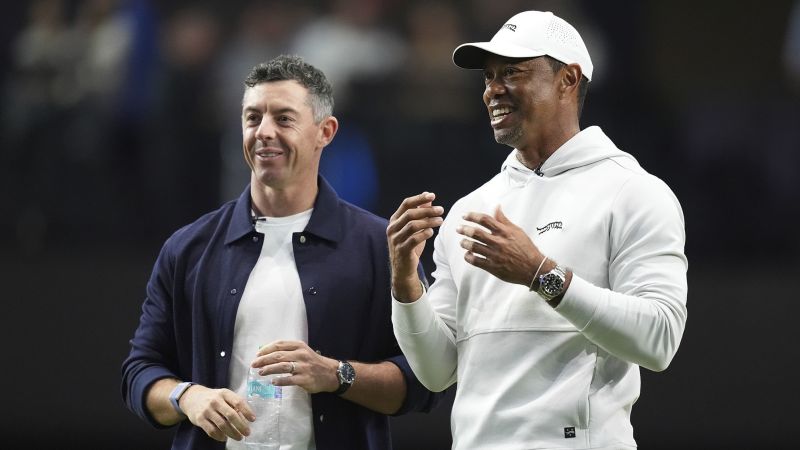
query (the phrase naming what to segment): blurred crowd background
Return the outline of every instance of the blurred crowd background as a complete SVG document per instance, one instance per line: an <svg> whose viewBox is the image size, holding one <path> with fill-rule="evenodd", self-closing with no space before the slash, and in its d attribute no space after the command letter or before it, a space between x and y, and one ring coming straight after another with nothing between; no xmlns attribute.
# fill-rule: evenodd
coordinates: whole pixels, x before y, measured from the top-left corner
<svg viewBox="0 0 800 450"><path fill-rule="evenodd" d="M322 171L344 198L387 218L403 198L428 189L446 207L494 175L510 149L494 143L483 103L481 73L456 69L449 56L461 42L489 39L509 16L526 9L550 10L577 26L596 65L581 126L599 125L622 148L670 185L682 203L686 217L690 266L689 321L684 345L670 371L644 377L642 405L634 409L634 422L642 449L687 442L725 443L770 442L774 448L788 438L775 430L790 426L791 408L779 401L798 352L788 319L796 314L800 210L800 15L799 1L497 1L305 0L275 1L36 0L4 3L0 26L0 272L6 292L2 337L9 344L5 385L52 383L48 393L22 386L11 398L17 414L1 426L14 442L79 442L90 448L147 448L169 442L169 432L153 432L124 409L117 391L120 364L135 326L147 276L161 243L176 229L241 193L250 178L241 153L240 105L244 79L251 66L283 53L298 54L324 71L333 83L341 131L323 154ZM431 415L397 419L398 427L408 433L426 429L429 439L397 437L396 448L449 448L447 405ZM760 409L764 428L754 425L751 409Z"/></svg>

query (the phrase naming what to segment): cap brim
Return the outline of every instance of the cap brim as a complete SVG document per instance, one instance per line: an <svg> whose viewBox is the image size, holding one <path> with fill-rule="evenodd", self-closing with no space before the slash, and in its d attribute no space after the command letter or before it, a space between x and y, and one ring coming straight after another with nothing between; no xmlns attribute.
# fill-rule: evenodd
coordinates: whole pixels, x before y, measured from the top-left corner
<svg viewBox="0 0 800 450"><path fill-rule="evenodd" d="M469 69L483 69L488 54L493 54L505 57L514 58L530 58L544 56L545 52L512 44L491 42L476 42L472 43L466 43L457 47L453 53L452 57L454 64L462 68Z"/></svg>

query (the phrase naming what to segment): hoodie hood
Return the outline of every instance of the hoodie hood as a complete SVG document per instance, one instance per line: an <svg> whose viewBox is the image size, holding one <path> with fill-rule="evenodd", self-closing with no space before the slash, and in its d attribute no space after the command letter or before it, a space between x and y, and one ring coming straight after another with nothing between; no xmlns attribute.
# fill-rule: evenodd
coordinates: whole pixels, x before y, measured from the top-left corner
<svg viewBox="0 0 800 450"><path fill-rule="evenodd" d="M514 179L526 178L534 174L544 177L554 177L572 169L593 164L607 159L614 160L624 166L639 166L635 158L631 155L617 148L613 142L606 136L600 127L592 126L581 131L566 142L553 153L536 172L523 165L517 158L517 149L512 150L502 165L501 172L506 171Z"/></svg>

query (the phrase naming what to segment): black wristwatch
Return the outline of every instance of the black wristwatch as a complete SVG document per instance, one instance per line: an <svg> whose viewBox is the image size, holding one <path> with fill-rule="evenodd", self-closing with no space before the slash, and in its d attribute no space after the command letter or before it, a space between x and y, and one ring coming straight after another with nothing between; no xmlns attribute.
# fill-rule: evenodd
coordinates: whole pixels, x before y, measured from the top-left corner
<svg viewBox="0 0 800 450"><path fill-rule="evenodd" d="M345 361L339 361L337 372L337 376L339 381L339 385L338 389L333 394L339 395L343 394L351 387L355 380L356 376L355 371L353 367L349 362Z"/></svg>
<svg viewBox="0 0 800 450"><path fill-rule="evenodd" d="M566 280L566 270L559 266L557 266L550 271L539 276L539 288L537 292L545 301L549 302L554 298L560 295L564 292L564 287Z"/></svg>

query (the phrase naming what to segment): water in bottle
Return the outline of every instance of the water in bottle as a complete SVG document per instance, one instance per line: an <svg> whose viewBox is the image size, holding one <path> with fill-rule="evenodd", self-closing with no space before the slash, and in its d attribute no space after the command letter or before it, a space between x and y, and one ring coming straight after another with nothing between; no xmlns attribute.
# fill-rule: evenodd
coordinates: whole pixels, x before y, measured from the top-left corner
<svg viewBox="0 0 800 450"><path fill-rule="evenodd" d="M257 368L250 368L248 376L247 389L247 400L250 407L256 416L256 421L250 424L251 434L244 439L248 449L261 450L278 450L280 446L280 435L279 431L282 394L282 387L273 385L271 381L277 375L259 375Z"/></svg>

